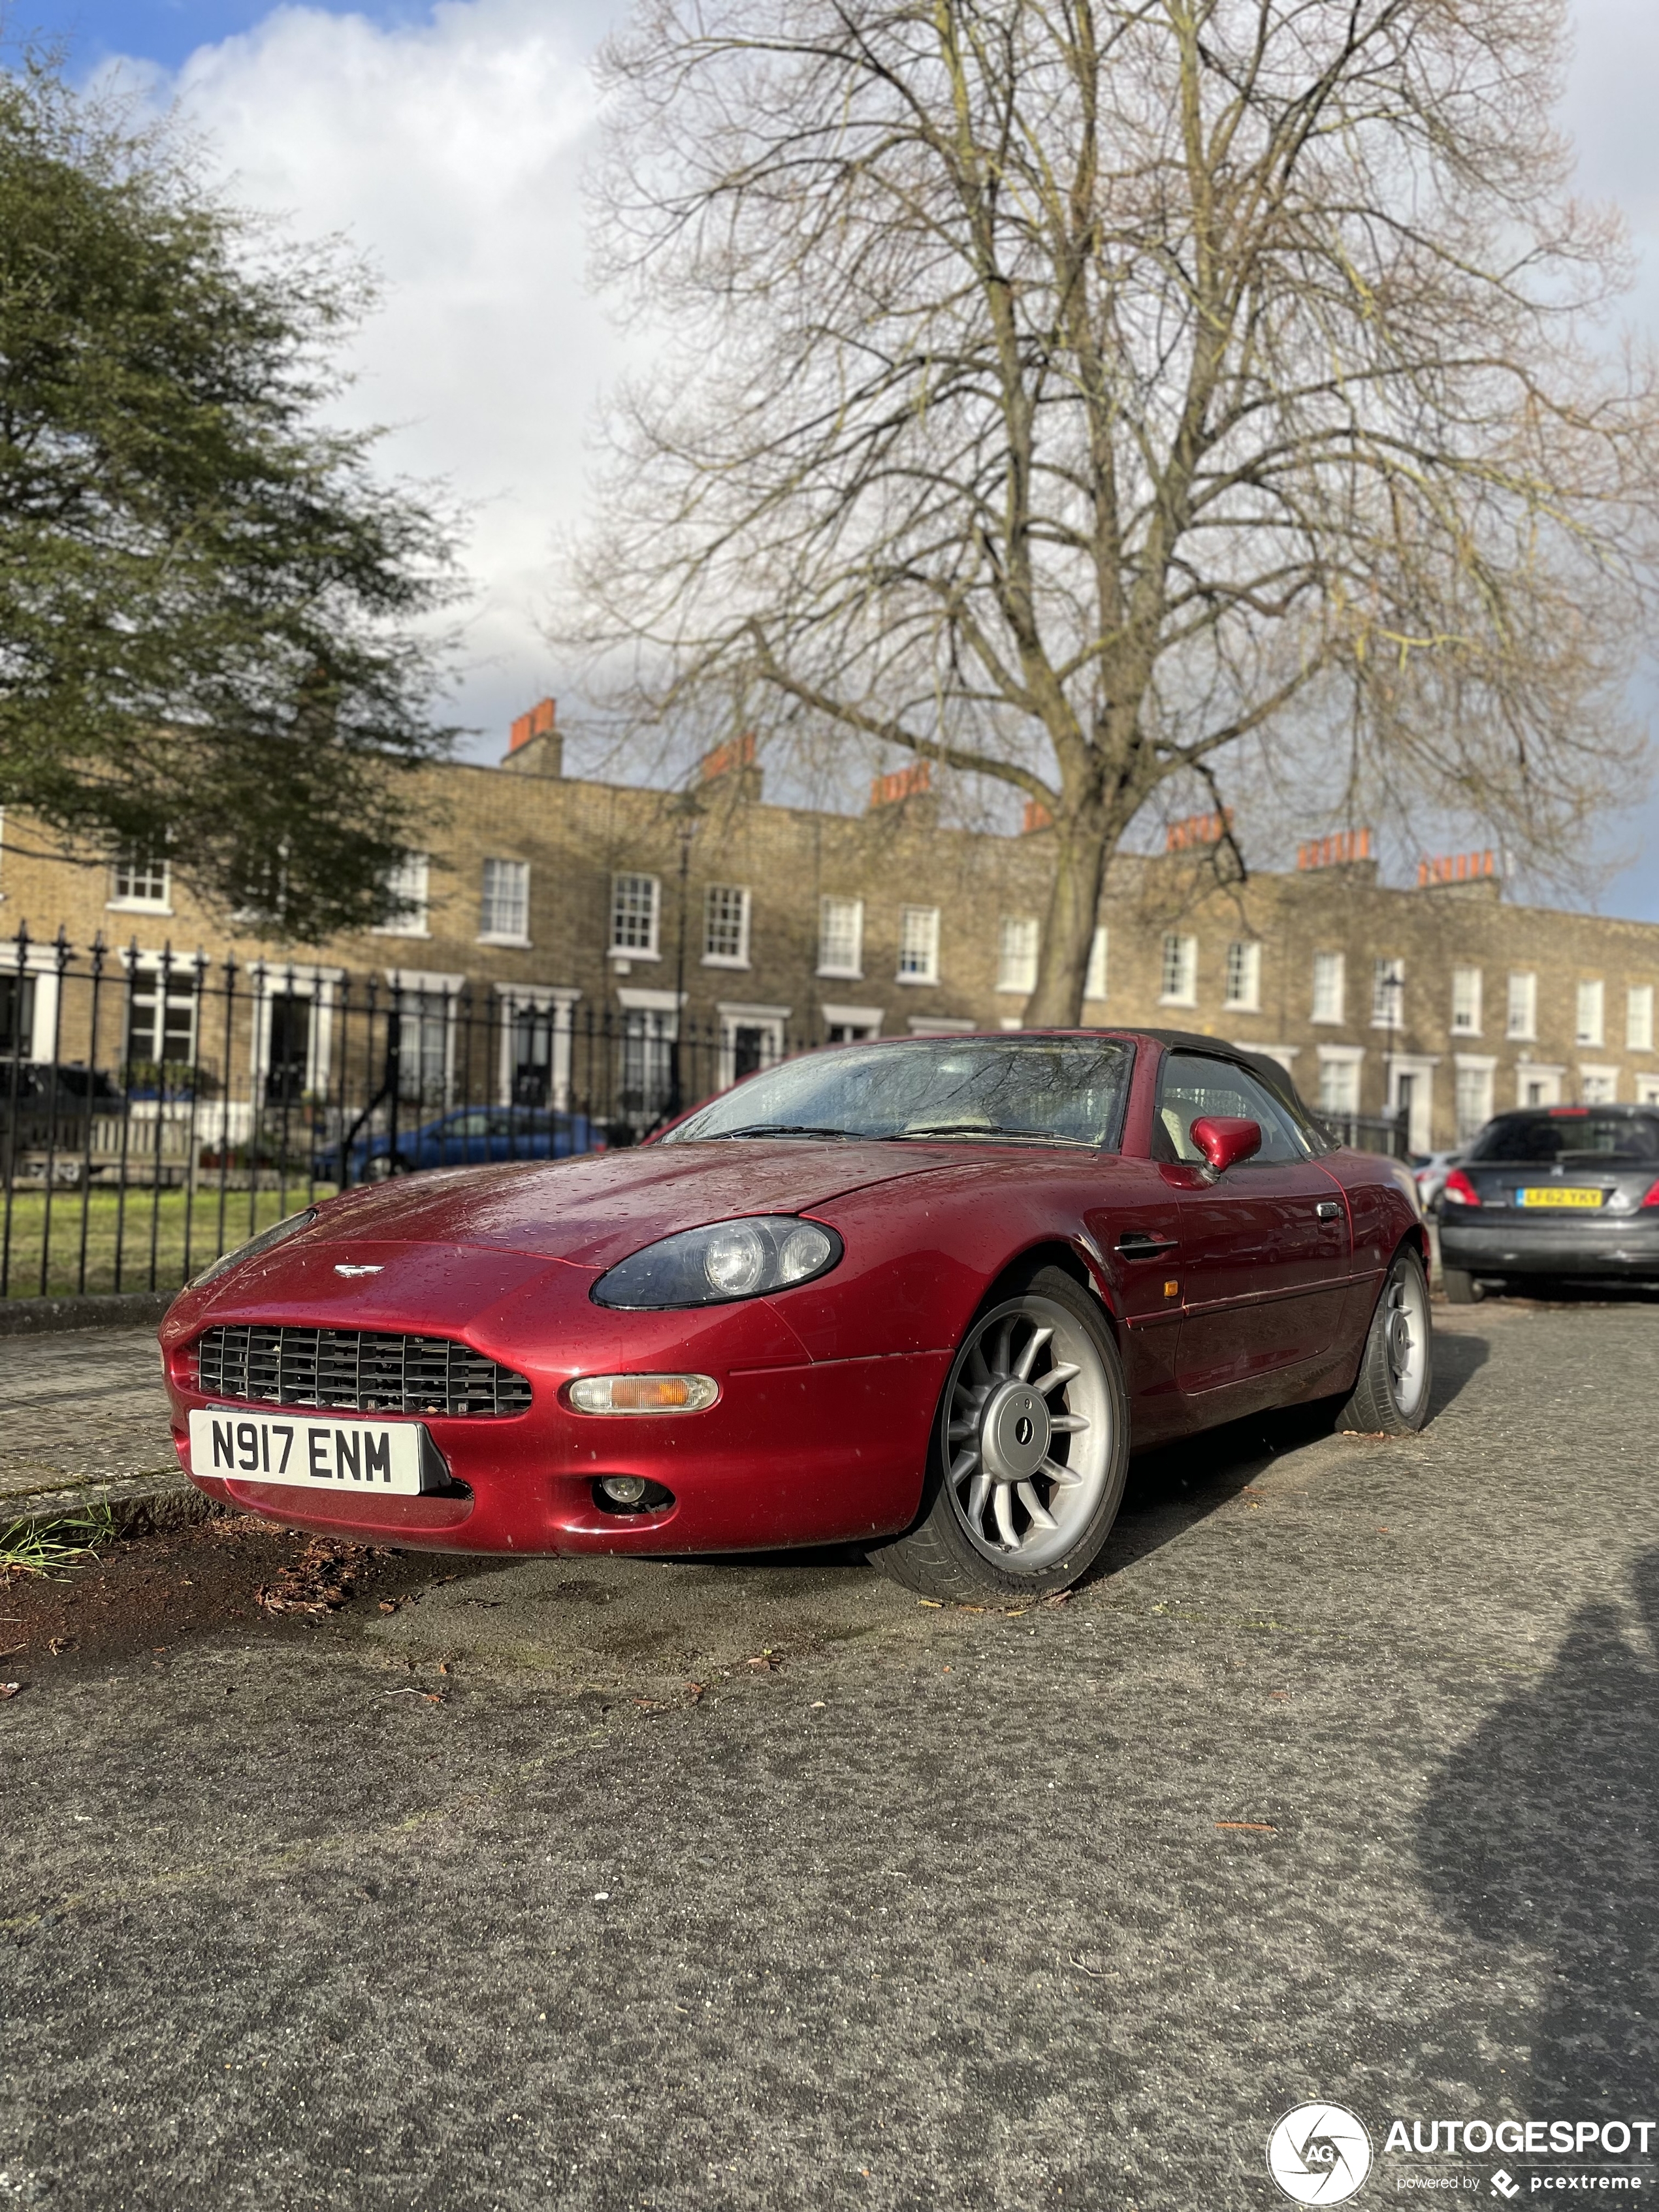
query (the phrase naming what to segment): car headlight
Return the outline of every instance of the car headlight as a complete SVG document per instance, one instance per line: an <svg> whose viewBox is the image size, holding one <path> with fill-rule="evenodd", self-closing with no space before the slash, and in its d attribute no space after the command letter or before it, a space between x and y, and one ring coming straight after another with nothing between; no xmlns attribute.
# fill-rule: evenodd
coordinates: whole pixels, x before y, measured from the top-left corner
<svg viewBox="0 0 1659 2212"><path fill-rule="evenodd" d="M235 1249L221 1255L191 1279L189 1287L198 1289L243 1262L258 1256L309 1226L317 1218L317 1209L309 1207L286 1218Z"/></svg>
<svg viewBox="0 0 1659 2212"><path fill-rule="evenodd" d="M642 1249L606 1273L593 1287L590 1296L603 1306L641 1310L672 1309L738 1301L792 1287L821 1274L836 1264L845 1248L836 1232L815 1222L788 1216L744 1218L682 1232Z"/></svg>

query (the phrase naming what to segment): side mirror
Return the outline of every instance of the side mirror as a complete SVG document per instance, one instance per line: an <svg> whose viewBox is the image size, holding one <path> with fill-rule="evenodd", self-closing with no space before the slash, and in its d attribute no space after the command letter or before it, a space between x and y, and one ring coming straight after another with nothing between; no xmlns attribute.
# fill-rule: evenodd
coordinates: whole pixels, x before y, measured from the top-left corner
<svg viewBox="0 0 1659 2212"><path fill-rule="evenodd" d="M1259 1152L1262 1139L1261 1127L1255 1120L1224 1116L1207 1116L1196 1119L1191 1126L1191 1139L1218 1176Z"/></svg>

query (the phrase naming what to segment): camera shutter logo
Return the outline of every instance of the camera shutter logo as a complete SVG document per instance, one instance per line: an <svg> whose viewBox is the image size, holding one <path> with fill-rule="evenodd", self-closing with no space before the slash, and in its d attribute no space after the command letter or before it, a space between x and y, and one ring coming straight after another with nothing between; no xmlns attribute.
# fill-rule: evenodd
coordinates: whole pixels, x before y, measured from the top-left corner
<svg viewBox="0 0 1659 2212"><path fill-rule="evenodd" d="M1342 2203L1358 2191L1371 2168L1372 2151L1368 2132L1359 2118L1346 2108L1324 2102L1310 2102L1295 2107L1280 2119L1267 2143L1267 2166L1272 2178L1285 2195L1302 2204L1330 2205Z"/></svg>

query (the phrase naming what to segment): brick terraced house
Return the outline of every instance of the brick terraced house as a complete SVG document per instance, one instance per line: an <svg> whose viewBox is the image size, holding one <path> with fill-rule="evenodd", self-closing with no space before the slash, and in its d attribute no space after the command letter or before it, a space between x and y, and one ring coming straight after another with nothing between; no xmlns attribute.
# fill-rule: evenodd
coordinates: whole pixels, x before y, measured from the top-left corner
<svg viewBox="0 0 1659 2212"><path fill-rule="evenodd" d="M590 1103L596 1035L622 1111L641 1127L663 1109L676 1036L706 1040L701 1091L814 1041L1019 1026L1035 978L1050 866L1045 827L1013 837L939 826L925 769L878 779L862 817L765 803L750 739L717 748L689 793L566 778L551 701L520 718L500 766L449 764L424 772L424 805L442 830L400 875L403 916L393 927L301 951L239 936L193 904L161 858L57 857L24 820L0 836L0 1058L198 1068L224 1097L328 1097L350 1045L339 1011L370 995L395 1012L407 1095L429 1103L455 1095L455 1008L489 1018L485 1088L504 1103ZM1413 1151L1452 1146L1497 1110L1516 1104L1659 1099L1654 1018L1659 926L1508 903L1488 859L1425 866L1410 890L1382 885L1364 833L1341 833L1304 851L1298 870L1223 886L1205 862L1217 826L1201 818L1172 833L1166 854L1120 859L1110 871L1090 969L1085 1021L1194 1029L1273 1054L1310 1102L1334 1117L1403 1115ZM62 930L80 970L100 936L125 1036L88 1033L88 993L70 1003L51 940ZM219 1036L200 979L230 958L258 981Z"/></svg>

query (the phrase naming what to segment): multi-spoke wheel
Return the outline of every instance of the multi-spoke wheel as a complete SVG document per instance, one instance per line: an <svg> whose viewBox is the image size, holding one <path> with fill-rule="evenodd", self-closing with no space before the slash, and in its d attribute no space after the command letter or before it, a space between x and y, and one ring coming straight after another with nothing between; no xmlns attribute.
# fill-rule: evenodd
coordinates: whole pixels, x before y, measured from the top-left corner
<svg viewBox="0 0 1659 2212"><path fill-rule="evenodd" d="M1420 1257L1407 1248L1395 1256L1375 1310L1354 1389L1339 1417L1340 1425L1368 1431L1404 1435L1420 1430L1427 1421L1432 1376L1432 1353L1428 1284Z"/></svg>
<svg viewBox="0 0 1659 2212"><path fill-rule="evenodd" d="M1128 1444L1127 1401L1115 1347L1094 1301L1062 1269L1046 1267L975 1319L957 1352L942 1396L935 1457L921 1520L905 1536L872 1556L885 1572L930 1595L1036 1593L1066 1586L1085 1570L1106 1540L1121 1498Z"/></svg>

